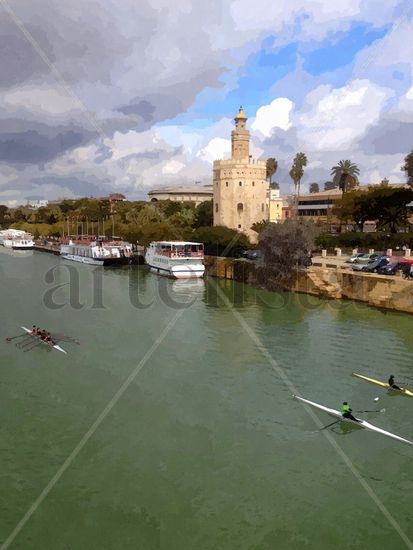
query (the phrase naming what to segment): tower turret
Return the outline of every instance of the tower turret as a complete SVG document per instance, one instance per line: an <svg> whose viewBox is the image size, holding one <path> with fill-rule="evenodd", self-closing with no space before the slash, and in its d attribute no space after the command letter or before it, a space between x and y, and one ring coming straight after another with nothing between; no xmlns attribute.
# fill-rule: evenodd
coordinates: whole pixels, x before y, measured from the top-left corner
<svg viewBox="0 0 413 550"><path fill-rule="evenodd" d="M249 148L250 134L246 127L246 121L248 120L241 105L239 111L234 119L235 123L235 130L231 131L232 153L232 159L237 160L249 159Z"/></svg>

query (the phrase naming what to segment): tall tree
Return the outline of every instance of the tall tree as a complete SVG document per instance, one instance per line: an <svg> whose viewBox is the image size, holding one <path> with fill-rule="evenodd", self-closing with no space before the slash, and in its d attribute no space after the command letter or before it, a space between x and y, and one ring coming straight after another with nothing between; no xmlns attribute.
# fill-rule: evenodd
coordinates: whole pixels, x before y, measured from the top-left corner
<svg viewBox="0 0 413 550"><path fill-rule="evenodd" d="M270 186L271 184L273 175L276 173L278 167L278 163L276 159L274 158L268 158L266 162L266 177L269 181Z"/></svg>
<svg viewBox="0 0 413 550"><path fill-rule="evenodd" d="M332 168L331 173L334 177L334 183L338 183L338 187L342 190L343 194L349 189L358 186L358 175L360 171L356 164L353 163L349 160L341 160L337 165Z"/></svg>
<svg viewBox="0 0 413 550"><path fill-rule="evenodd" d="M319 191L319 184L317 183L311 183L310 186L309 190L310 194L314 193L318 193Z"/></svg>
<svg viewBox="0 0 413 550"><path fill-rule="evenodd" d="M4 205L0 205L0 225L3 225L5 222L8 215L9 211L8 207Z"/></svg>
<svg viewBox="0 0 413 550"><path fill-rule="evenodd" d="M315 224L309 221L297 220L287 220L282 224L268 223L259 235L258 247L261 251L263 256L263 261L257 273L259 282L268 289L277 290L288 287L295 276L297 267L305 265L311 252L314 247L314 241L317 234L319 232Z"/></svg>
<svg viewBox="0 0 413 550"><path fill-rule="evenodd" d="M343 195L343 197L333 209L333 213L343 222L353 221L362 232L365 221L375 221L377 230L385 230L394 233L407 224L408 220L408 211L407 204L413 200L413 190L399 187L393 188L386 185L376 185L368 187L368 190L354 189Z"/></svg>
<svg viewBox="0 0 413 550"><path fill-rule="evenodd" d="M407 177L408 182L413 188L413 150L405 157L404 161L404 165L400 169L405 172Z"/></svg>
<svg viewBox="0 0 413 550"><path fill-rule="evenodd" d="M306 167L308 162L306 155L304 153L300 152L301 153L297 153L294 159L293 164L297 169L296 173L299 176L297 184L297 197L301 196L300 195L300 192L301 180L304 174L304 167Z"/></svg>
<svg viewBox="0 0 413 550"><path fill-rule="evenodd" d="M195 218L194 227L196 228L206 226L213 226L213 203L212 199L207 201L203 201L196 207L195 214Z"/></svg>

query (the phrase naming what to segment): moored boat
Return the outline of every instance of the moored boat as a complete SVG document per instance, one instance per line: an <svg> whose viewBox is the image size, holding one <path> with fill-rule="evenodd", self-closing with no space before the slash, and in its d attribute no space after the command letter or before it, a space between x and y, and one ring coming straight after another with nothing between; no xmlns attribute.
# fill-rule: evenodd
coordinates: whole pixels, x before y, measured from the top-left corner
<svg viewBox="0 0 413 550"><path fill-rule="evenodd" d="M204 249L202 243L181 241L155 241L150 243L145 255L145 261L154 272L175 278L193 278L202 277L205 271L204 260Z"/></svg>
<svg viewBox="0 0 413 550"><path fill-rule="evenodd" d="M133 259L132 244L122 241L109 240L90 236L79 236L77 237L68 237L61 240L60 253L64 259L86 264L98 266L102 266L131 263Z"/></svg>
<svg viewBox="0 0 413 550"><path fill-rule="evenodd" d="M33 236L25 231L13 229L8 229L0 231L0 245L1 245L7 248L11 248L15 250L31 250L34 246Z"/></svg>

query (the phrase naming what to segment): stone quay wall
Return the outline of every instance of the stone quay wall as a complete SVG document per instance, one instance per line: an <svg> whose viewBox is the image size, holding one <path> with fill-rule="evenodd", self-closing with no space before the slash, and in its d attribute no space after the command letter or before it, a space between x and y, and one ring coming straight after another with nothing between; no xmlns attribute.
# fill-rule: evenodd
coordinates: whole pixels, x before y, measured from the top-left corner
<svg viewBox="0 0 413 550"><path fill-rule="evenodd" d="M313 267L306 269L298 270L295 278L290 287L285 289L296 292L310 294L316 296L333 299L345 299L363 302L368 305L408 313L413 313L413 281L404 279L400 276L388 276L344 270L338 267ZM254 285L256 281L255 271L256 267L253 262L242 259L234 259L209 256L205 258L206 273L211 276L227 279Z"/></svg>

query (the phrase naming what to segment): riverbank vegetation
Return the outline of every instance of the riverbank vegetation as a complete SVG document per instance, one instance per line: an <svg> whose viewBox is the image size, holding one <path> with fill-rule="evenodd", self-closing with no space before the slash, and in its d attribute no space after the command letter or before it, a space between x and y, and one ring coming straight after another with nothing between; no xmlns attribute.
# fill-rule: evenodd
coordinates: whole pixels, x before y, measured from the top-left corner
<svg viewBox="0 0 413 550"><path fill-rule="evenodd" d="M213 226L213 215L212 200L205 201L197 205L191 202L159 201L149 203L143 201L113 202L91 198L83 198L76 200L66 200L35 209L27 206L11 209L0 205L0 226L21 229L33 234L36 239L53 237L57 238L67 235L96 235L108 237L116 236L135 244L146 246L153 240L191 240L204 243L207 253L214 255L224 253L229 256L236 255L241 249L251 246L246 235L225 227Z"/></svg>

